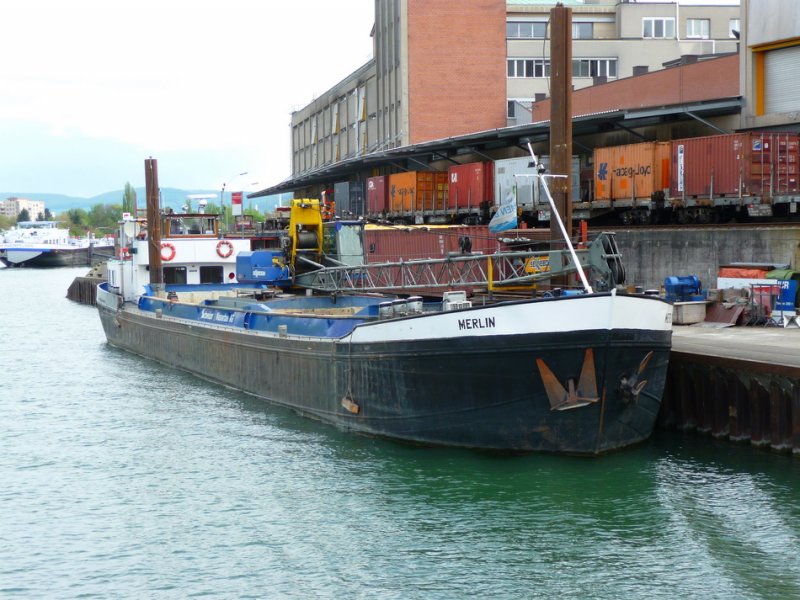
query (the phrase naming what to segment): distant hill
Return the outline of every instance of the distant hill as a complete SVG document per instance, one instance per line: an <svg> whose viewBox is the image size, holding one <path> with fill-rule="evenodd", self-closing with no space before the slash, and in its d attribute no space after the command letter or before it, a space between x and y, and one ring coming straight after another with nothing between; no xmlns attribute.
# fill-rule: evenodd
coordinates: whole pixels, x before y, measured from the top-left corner
<svg viewBox="0 0 800 600"><path fill-rule="evenodd" d="M48 209L55 214L61 213L74 208L88 210L96 204L122 204L124 190L120 189L88 198L49 193L11 192L0 192L0 200L15 197L43 201ZM210 199L210 202L219 205L220 190L211 190L193 189L189 190L174 188L161 188L161 203L163 208L172 208L177 211L182 207L188 195L201 194L215 195L217 199ZM291 193L255 199L252 202L262 213L272 211L282 198L286 200L292 197ZM143 209L146 204L145 188L135 188L138 205ZM230 194L226 193L226 204L230 202ZM245 199L245 207L251 202Z"/></svg>

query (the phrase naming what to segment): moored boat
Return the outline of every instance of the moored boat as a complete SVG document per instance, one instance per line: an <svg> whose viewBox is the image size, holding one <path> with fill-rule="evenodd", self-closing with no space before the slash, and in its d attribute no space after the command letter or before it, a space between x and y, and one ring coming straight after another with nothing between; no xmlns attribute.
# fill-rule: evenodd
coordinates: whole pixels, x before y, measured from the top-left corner
<svg viewBox="0 0 800 600"><path fill-rule="evenodd" d="M459 280L443 284L440 299L404 295L406 283L375 285L370 273L377 267L338 260L337 248L347 246L346 255L352 258L358 224L321 223L318 201L296 201L284 244L278 249L236 253L231 241L210 234L157 241L139 239L138 223L123 224L122 240L131 242L122 260L109 261L109 281L98 286L97 307L109 344L243 391L348 430L417 443L512 451L538 451L593 455L635 444L649 438L659 410L671 343L672 305L657 297L623 293L618 288L620 271L613 236L602 235L577 250L538 253L460 257ZM187 279L151 283L146 277L161 267L158 258L174 261L181 255L180 242L196 257L217 255L221 276L211 283L200 284L201 261L186 263ZM581 291L536 293L535 282L559 275L574 280L576 273L585 284ZM471 297L455 287L465 283L464 273L481 274L485 264L491 274L483 283L483 295ZM509 285L527 288L527 297L502 300L500 290ZM524 265L516 274L508 272L508 265Z"/></svg>
<svg viewBox="0 0 800 600"><path fill-rule="evenodd" d="M114 245L113 237L94 238L89 236L81 238L70 237L68 230L58 228L58 222L50 221L27 221L18 223L15 229L6 232L0 239L0 262L9 267L36 267L40 268L89 265L112 256Z"/></svg>

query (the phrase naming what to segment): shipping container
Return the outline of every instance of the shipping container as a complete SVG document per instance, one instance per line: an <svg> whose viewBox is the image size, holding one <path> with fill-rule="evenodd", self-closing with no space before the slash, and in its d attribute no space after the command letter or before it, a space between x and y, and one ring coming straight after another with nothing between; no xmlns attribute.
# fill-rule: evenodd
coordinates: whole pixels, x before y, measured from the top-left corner
<svg viewBox="0 0 800 600"><path fill-rule="evenodd" d="M389 180L388 176L376 176L367 179L366 185L367 187L366 193L367 197L367 214L374 215L382 214L389 209L387 202L388 198L388 188Z"/></svg>
<svg viewBox="0 0 800 600"><path fill-rule="evenodd" d="M335 215L343 219L350 219L359 217L364 215L365 202L364 201L364 186L363 182L358 182L346 181L334 183L334 190L333 199L335 203Z"/></svg>
<svg viewBox="0 0 800 600"><path fill-rule="evenodd" d="M538 170L530 166L531 162L531 157L513 158L494 161L494 200L496 205L509 195L516 198L517 206L525 210L530 211L534 209L534 203L547 203L541 184L535 188L535 184L540 180L532 176L538 174ZM571 197L574 202L581 200L580 187L580 158L574 155L571 162ZM537 159L545 169L545 173L549 173L549 156L541 156ZM548 182L548 186L552 189L552 185Z"/></svg>
<svg viewBox="0 0 800 600"><path fill-rule="evenodd" d="M492 254L502 247L495 235L490 233L487 226L387 226L367 225L364 234L364 244L367 264L434 259L439 259L455 254L469 253ZM406 290L406 293L440 296L445 288L423 287ZM391 280L400 281L400 267L386 267L383 271L384 277ZM443 269L434 271L436 283L447 283L448 271Z"/></svg>
<svg viewBox="0 0 800 600"><path fill-rule="evenodd" d="M496 252L499 247L496 235L489 232L487 226L427 226L423 227L407 226L386 226L366 225L364 234L366 259L368 263L375 263L442 258L452 253L461 253L465 243L471 252L489 254Z"/></svg>
<svg viewBox="0 0 800 600"><path fill-rule="evenodd" d="M672 171L670 193L673 198L699 198L751 196L772 197L799 192L799 138L797 133L748 132L722 135L674 140L672 144Z"/></svg>
<svg viewBox="0 0 800 600"><path fill-rule="evenodd" d="M666 195L670 186L670 158L671 146L670 142L645 142L641 143L594 149L594 200L649 200L659 193Z"/></svg>
<svg viewBox="0 0 800 600"><path fill-rule="evenodd" d="M493 204L494 197L493 178L494 172L493 163L489 162L476 162L451 166L448 170L448 185L447 208L454 211L477 210L485 202Z"/></svg>
<svg viewBox="0 0 800 600"><path fill-rule="evenodd" d="M444 211L446 205L447 191L447 172L441 171L413 171L389 175L389 211L396 213L428 212L435 211Z"/></svg>

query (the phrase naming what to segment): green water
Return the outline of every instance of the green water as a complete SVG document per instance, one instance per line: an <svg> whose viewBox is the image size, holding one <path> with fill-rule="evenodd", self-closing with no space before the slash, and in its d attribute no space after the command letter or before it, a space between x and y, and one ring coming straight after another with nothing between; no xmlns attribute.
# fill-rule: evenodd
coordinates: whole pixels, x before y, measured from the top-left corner
<svg viewBox="0 0 800 600"><path fill-rule="evenodd" d="M556 598L800 598L800 459L673 432L661 432L643 446L596 460L535 455L501 456L458 450L418 448L348 434L106 346L95 310L64 299L69 281L83 270L28 271L0 269L0 355L5 363L0 385L0 597L7 598Z"/></svg>

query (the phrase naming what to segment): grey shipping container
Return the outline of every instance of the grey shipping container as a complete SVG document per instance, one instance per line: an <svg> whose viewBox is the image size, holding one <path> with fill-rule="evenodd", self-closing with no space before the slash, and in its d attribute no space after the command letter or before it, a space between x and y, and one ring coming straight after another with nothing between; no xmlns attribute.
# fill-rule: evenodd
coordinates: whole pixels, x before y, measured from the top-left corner
<svg viewBox="0 0 800 600"><path fill-rule="evenodd" d="M363 182L346 182L338 182L334 184L335 215L343 219L357 218L363 216L365 208L364 186Z"/></svg>
<svg viewBox="0 0 800 600"><path fill-rule="evenodd" d="M516 197L517 205L525 210L532 210L535 203L546 203L546 198L541 187L534 184L541 180L531 175L537 175L537 170L530 166L531 161L530 157L519 157L510 159L497 160L494 164L495 205L499 205L507 195L511 194ZM571 167L571 197L574 202L580 201L580 162L579 157L573 155ZM537 158L545 168L545 173L549 173L549 156L541 156Z"/></svg>

